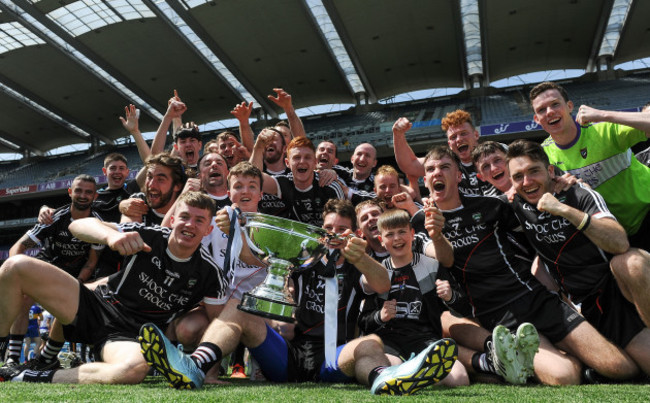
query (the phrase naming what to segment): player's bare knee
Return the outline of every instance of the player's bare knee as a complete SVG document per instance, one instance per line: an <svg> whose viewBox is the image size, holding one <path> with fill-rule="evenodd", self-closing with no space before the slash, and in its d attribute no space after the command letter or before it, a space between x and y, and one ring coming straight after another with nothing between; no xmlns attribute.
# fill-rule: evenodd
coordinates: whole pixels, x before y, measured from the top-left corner
<svg viewBox="0 0 650 403"><path fill-rule="evenodd" d="M579 370L567 370L565 371L561 371L554 375L557 383L557 385L579 385L581 382L581 374Z"/></svg>
<svg viewBox="0 0 650 403"><path fill-rule="evenodd" d="M4 276L3 277L15 274L24 264L23 262L25 257L24 255L16 255L11 257L4 262L0 268L0 276Z"/></svg>
<svg viewBox="0 0 650 403"><path fill-rule="evenodd" d="M111 383L118 384L137 384L143 381L148 373L150 368L145 361L142 362L117 364L114 372L114 376Z"/></svg>
<svg viewBox="0 0 650 403"><path fill-rule="evenodd" d="M19 281L22 273L28 266L28 258L24 255L18 255L11 257L4 262L0 268L0 282L10 282L15 283Z"/></svg>
<svg viewBox="0 0 650 403"><path fill-rule="evenodd" d="M265 319L259 316L251 314L238 310L238 314L234 317L235 321L231 321L233 325L237 327L241 333L243 337L247 336L253 338L257 338L262 330L266 333L266 323Z"/></svg>
<svg viewBox="0 0 650 403"><path fill-rule="evenodd" d="M645 251L636 249L632 249L624 254L618 255L613 258L611 262L611 268L613 273L618 280L625 282L626 285L638 284L640 282L647 282L650 275L650 255Z"/></svg>
<svg viewBox="0 0 650 403"><path fill-rule="evenodd" d="M177 341L184 346L194 346L198 345L208 325L207 316L205 319L198 317L192 317L191 319L185 320L181 320L177 325L175 330Z"/></svg>
<svg viewBox="0 0 650 403"><path fill-rule="evenodd" d="M600 374L612 379L623 380L633 378L640 372L638 367L631 358L622 357L618 354L607 354L611 357L621 357L618 358L609 359L601 364L599 368L595 368Z"/></svg>
<svg viewBox="0 0 650 403"><path fill-rule="evenodd" d="M577 385L581 383L581 374L582 366L578 360L573 361L566 361L559 363L554 363L553 367L547 373L539 374L537 370L535 371L539 378L544 384L553 386L570 385Z"/></svg>
<svg viewBox="0 0 650 403"><path fill-rule="evenodd" d="M380 337L375 334L370 334L372 335L365 336L359 339L354 351L354 355L355 359L363 356L382 355L384 354L384 345Z"/></svg>
<svg viewBox="0 0 650 403"><path fill-rule="evenodd" d="M441 381L441 385L450 387L465 386L469 386L470 383L469 376L464 366L458 361L456 361L453 366L451 371L446 378Z"/></svg>

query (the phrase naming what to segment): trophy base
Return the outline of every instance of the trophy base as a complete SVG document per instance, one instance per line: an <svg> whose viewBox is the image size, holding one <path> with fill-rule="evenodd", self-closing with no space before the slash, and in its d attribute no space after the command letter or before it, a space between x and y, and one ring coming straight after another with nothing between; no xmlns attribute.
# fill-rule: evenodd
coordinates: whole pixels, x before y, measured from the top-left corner
<svg viewBox="0 0 650 403"><path fill-rule="evenodd" d="M248 293L244 293L241 302L237 307L240 310L252 314L270 319L291 323L295 322L293 315L294 309L296 305L253 295Z"/></svg>

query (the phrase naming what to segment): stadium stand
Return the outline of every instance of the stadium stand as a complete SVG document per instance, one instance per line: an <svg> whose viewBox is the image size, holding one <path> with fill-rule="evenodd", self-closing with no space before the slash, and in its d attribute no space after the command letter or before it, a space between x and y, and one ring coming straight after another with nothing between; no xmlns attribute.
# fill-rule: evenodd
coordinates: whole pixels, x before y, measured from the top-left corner
<svg viewBox="0 0 650 403"><path fill-rule="evenodd" d="M456 109L465 109L471 111L477 126L494 125L531 120L532 114L527 96L530 85L502 89L487 88L479 91L469 90L453 96L401 103L363 105L346 111L303 117L303 121L307 134L316 144L324 140L334 141L338 148L339 156L343 163L359 143L369 142L377 148L381 163L392 163L392 125L398 117L405 116L413 122L414 126L408 133L408 139L418 153L423 153L431 144L445 142L445 137L440 128L440 120L447 113ZM41 193L21 188L72 179L81 171L100 176L104 155L115 150L128 158L131 171L137 171L142 165L136 147L132 143L108 149L101 149L93 154L88 151L21 161L6 162L0 165L0 227L5 228L5 232L0 238L0 245L11 245L12 239L23 233L25 229L34 224L39 207L43 204L57 206L68 202L64 189ZM650 91L650 71L639 71L615 80L597 81L586 79L562 82L576 105L585 104L598 108L615 109L635 109L648 102ZM271 122L262 120L251 123L256 133ZM204 142L214 138L219 131L203 133ZM533 133L539 140L546 136L540 131ZM490 136L496 140L513 138L509 136ZM8 246L0 246L0 251L8 249Z"/></svg>

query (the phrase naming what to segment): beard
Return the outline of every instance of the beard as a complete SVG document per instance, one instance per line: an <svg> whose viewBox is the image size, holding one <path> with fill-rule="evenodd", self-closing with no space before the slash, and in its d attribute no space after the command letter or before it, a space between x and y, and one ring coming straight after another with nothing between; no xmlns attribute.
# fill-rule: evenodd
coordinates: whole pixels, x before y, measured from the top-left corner
<svg viewBox="0 0 650 403"><path fill-rule="evenodd" d="M75 200L76 201L72 201L72 203L75 209L80 211L84 211L89 209L91 207L92 201L90 201L82 203Z"/></svg>
<svg viewBox="0 0 650 403"><path fill-rule="evenodd" d="M155 204L151 202L149 196L148 191L146 195L147 203L151 209L156 209L160 208L166 205L170 202L172 198L174 193L173 188L167 193L161 193L159 200L155 203Z"/></svg>
<svg viewBox="0 0 650 403"><path fill-rule="evenodd" d="M282 158L282 154L281 152L276 150L271 154L266 154L264 157L264 162L271 164L275 163L281 159Z"/></svg>

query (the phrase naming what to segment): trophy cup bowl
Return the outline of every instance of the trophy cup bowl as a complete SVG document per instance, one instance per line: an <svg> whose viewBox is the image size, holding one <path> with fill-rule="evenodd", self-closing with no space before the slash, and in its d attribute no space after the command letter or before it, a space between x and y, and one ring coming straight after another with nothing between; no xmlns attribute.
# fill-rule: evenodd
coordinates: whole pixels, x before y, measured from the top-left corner
<svg viewBox="0 0 650 403"><path fill-rule="evenodd" d="M258 213L240 213L239 218L248 246L254 254L268 266L268 274L264 281L249 293L244 293L238 309L252 314L286 322L294 322L293 313L296 306L294 300L287 287L289 277L292 272L302 270L310 267L321 259L327 251L327 243L330 237L327 231L321 228L289 219Z"/></svg>

